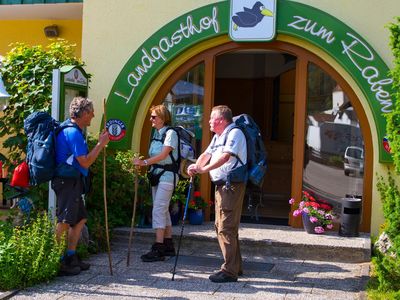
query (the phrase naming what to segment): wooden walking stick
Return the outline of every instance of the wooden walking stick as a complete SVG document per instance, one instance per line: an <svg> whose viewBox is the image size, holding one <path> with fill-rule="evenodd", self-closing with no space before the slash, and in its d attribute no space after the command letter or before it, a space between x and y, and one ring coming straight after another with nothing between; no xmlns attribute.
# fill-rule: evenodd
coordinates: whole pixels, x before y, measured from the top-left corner
<svg viewBox="0 0 400 300"><path fill-rule="evenodd" d="M108 220L107 204L106 187L106 147L104 147L103 152L103 192L104 204L105 220L107 247L108 251L109 263L110 274L113 275L112 266L112 259L111 254L109 237ZM103 112L104 126L104 130L106 130L106 100L107 99L103 98Z"/></svg>
<svg viewBox="0 0 400 300"><path fill-rule="evenodd" d="M137 197L138 191L138 171L136 167L135 168L135 173L134 171L135 176L134 191L134 197L133 210L131 222L130 232L128 245L127 262L127 266L129 266L130 260L131 245L133 234L134 223L135 219L136 209L137 200L138 196Z"/></svg>

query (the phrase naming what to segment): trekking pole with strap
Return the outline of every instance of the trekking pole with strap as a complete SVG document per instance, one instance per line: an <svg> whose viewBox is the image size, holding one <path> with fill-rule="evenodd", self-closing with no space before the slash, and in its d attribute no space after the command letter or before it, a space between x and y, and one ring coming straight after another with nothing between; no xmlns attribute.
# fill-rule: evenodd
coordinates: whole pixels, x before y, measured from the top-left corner
<svg viewBox="0 0 400 300"><path fill-rule="evenodd" d="M191 176L190 179L188 191L185 205L184 212L182 220L182 223L180 235L178 243L178 247L177 252L175 257L175 261L174 266L172 272L172 281L174 281L175 273L178 259L180 251L181 242L183 234L184 226L185 221L188 207L189 200L191 195L191 192L193 184L193 176Z"/></svg>
<svg viewBox="0 0 400 300"><path fill-rule="evenodd" d="M113 275L112 266L112 261L111 254L109 237L108 220L107 204L106 187L106 147L104 147L103 152L103 194L104 202L105 222L105 226L107 245L108 254L109 260L109 264L110 274ZM103 98L103 110L104 126L104 130L106 130L106 100L107 99Z"/></svg>
<svg viewBox="0 0 400 300"><path fill-rule="evenodd" d="M133 233L134 223L136 211L137 198L138 190L138 171L135 167L135 173L134 171L135 176L134 191L134 195L133 212L131 221L131 225L129 239L128 247L127 260L127 266L129 266L130 261L130 257L131 245Z"/></svg>

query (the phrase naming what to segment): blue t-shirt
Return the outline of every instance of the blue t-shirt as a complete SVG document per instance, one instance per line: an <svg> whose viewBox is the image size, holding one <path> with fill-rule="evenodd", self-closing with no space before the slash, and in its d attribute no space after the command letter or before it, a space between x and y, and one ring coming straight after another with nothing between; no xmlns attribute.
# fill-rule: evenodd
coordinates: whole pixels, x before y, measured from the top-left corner
<svg viewBox="0 0 400 300"><path fill-rule="evenodd" d="M73 127L68 127L64 129L57 135L56 144L56 160L57 164L63 163L67 162L80 171L84 176L88 176L88 169L82 167L76 159L76 157L82 156L88 154L88 147L82 131L79 127L75 126ZM67 122L71 122L68 120L61 125ZM70 157L72 153L73 157Z"/></svg>

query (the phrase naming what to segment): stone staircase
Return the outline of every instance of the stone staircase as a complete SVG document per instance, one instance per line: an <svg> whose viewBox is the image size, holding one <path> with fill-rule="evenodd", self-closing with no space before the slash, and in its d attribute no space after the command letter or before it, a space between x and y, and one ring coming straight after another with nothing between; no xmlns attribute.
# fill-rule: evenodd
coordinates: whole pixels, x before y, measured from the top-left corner
<svg viewBox="0 0 400 300"><path fill-rule="evenodd" d="M340 237L337 232L331 231L321 235L313 234L308 234L302 229L297 229L286 226L280 226L256 224L242 224L239 231L239 237L241 245L241 251L244 258L252 258L272 256L275 257L288 257L293 259L306 260L310 260L329 261L341 263L357 263L370 261L371 255L371 244L370 235L366 233L360 233L359 237ZM185 224L183 234L181 248L195 253L197 248L207 249L211 252L216 253L220 252L214 229L212 222L206 222L202 225L193 225ZM154 241L155 236L153 228L134 228L132 244L132 250L138 242L141 245L146 244L150 246ZM114 229L111 240L112 247L128 247L130 228L126 227L123 227ZM181 225L173 227L173 235L176 245L181 231Z"/></svg>

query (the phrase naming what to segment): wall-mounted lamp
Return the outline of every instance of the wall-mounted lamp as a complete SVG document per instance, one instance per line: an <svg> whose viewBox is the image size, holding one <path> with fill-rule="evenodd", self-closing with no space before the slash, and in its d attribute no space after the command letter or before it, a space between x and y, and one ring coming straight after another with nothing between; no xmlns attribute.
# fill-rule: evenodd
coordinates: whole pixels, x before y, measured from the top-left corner
<svg viewBox="0 0 400 300"><path fill-rule="evenodd" d="M7 92L5 88L4 84L2 80L1 75L0 74L0 111L3 111L8 105L8 98L10 98L10 96Z"/></svg>
<svg viewBox="0 0 400 300"><path fill-rule="evenodd" d="M52 26L48 26L44 28L44 33L46 37L50 38L57 37L59 36L59 32L58 27L57 25L50 25Z"/></svg>

